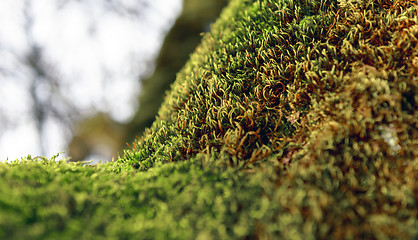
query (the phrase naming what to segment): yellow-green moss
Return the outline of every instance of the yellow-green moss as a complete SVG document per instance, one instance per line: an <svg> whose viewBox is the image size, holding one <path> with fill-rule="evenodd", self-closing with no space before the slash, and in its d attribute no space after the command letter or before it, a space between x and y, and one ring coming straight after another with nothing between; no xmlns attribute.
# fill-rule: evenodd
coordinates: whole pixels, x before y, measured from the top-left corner
<svg viewBox="0 0 418 240"><path fill-rule="evenodd" d="M356 85L355 89L367 87L358 82L364 78L376 79L369 74L380 73L380 81L375 81L376 86L363 94L362 89L358 89L358 97L381 94L376 89L386 88L383 98L390 98L393 106L384 111L395 111L403 125L411 131L415 124L414 117L417 66L416 25L416 7L412 1L361 1L232 1L220 18L212 27L212 31L204 36L201 44L178 76L162 107L154 124L134 146L122 155L118 162L132 165L144 171L158 162L168 162L192 159L196 154L211 151L225 153L240 162L253 163L275 154L279 161L307 144L316 125L326 123L333 114L345 114L347 123L354 117L352 110L330 106L330 101L347 97L348 85ZM381 102L361 103L363 111L368 111ZM369 121L378 122L381 116L368 114ZM413 146L405 144L402 149L412 155ZM387 125L395 119L387 119ZM358 76L351 76L357 73L365 73ZM412 137L413 130L406 135ZM363 132L366 126L361 126Z"/></svg>
<svg viewBox="0 0 418 240"><path fill-rule="evenodd" d="M279 191L284 185L286 190L280 198L276 218L267 224L280 223L284 216L301 217L294 224L296 233L305 233L303 228L314 229L314 235L322 237L353 238L412 237L417 233L402 226L416 226L416 210L417 124L416 105L418 48L417 7L413 1L268 1L232 1L209 34L205 35L200 46L180 73L159 112L159 116L144 137L136 142L136 148L125 152L118 162L143 170L164 162L189 161L207 155L217 160L218 164L245 166L257 172L263 167L278 163L287 168L272 191ZM290 226L281 224L277 234Z"/></svg>
<svg viewBox="0 0 418 240"><path fill-rule="evenodd" d="M418 62L418 9L414 1L346 0L342 1L272 0L259 1L232 0L185 66L178 74L152 127L114 162L94 167L35 159L0 165L0 237L51 239L266 239L414 239L418 237L416 176L418 171L416 102Z"/></svg>

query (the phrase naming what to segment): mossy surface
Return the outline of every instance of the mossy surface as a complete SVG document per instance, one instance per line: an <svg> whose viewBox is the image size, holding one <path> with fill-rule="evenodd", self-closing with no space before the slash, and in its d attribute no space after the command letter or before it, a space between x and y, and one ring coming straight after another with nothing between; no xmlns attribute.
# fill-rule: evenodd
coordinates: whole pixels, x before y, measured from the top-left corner
<svg viewBox="0 0 418 240"><path fill-rule="evenodd" d="M0 205L0 236L47 238L57 237L151 239L413 239L418 237L416 176L418 171L416 102L418 62L418 8L415 1L355 1L294 1L290 0L266 1L232 0L181 71L166 98L152 127L114 162L94 167L47 161L26 161L0 165L1 186Z"/></svg>
<svg viewBox="0 0 418 240"><path fill-rule="evenodd" d="M140 173L134 170L116 173L111 166L83 166L79 163L56 162L42 158L34 158L28 158L8 164L0 164L0 239L195 239L199 237L206 237L227 239L252 234L255 222L243 220L251 219L253 215L261 217L268 207L265 202L249 201L252 197L262 194L262 187L255 181L249 182L245 174L233 169L226 170L214 166L206 169L199 164L191 162L169 164Z"/></svg>

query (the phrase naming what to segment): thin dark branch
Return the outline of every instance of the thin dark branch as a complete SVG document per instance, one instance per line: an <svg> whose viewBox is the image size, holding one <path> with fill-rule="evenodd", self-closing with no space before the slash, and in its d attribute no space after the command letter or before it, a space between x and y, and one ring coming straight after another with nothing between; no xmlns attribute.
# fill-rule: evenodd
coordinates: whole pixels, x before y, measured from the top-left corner
<svg viewBox="0 0 418 240"><path fill-rule="evenodd" d="M23 63L29 68L32 74L29 78L29 92L32 102L32 112L38 133L40 146L41 146L41 154L45 154L46 147L45 130L45 125L49 118L53 118L58 120L68 128L71 126L72 120L71 116L75 116L77 112L76 108L60 93L60 82L58 78L54 76L53 67L47 64L45 58L43 49L36 41L33 36L34 19L32 13L31 0L26 0L24 11L25 23L24 27L29 49L28 53L25 55ZM44 92L40 91L43 85L48 87L48 92Z"/></svg>

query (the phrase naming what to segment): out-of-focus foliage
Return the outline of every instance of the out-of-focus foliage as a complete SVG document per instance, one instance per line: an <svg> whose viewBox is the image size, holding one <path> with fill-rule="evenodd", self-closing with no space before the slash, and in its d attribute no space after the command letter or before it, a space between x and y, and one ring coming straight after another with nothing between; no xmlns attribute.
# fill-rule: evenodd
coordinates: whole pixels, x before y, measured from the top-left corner
<svg viewBox="0 0 418 240"><path fill-rule="evenodd" d="M84 120L78 124L75 135L72 139L69 148L69 154L74 162L85 159L91 155L100 153L103 156L100 149L107 149L114 154L126 147L126 143L133 141L136 136L141 135L145 128L150 126L154 120L160 106L163 101L164 95L176 78L176 73L181 69L188 59L190 55L199 43L201 39L200 34L210 29L210 24L218 17L221 10L226 4L227 0L185 0L183 3L183 11L166 37L156 61L155 70L152 76L141 81L142 85L141 92L139 99L139 107L133 119L128 124L121 124L107 117L103 118L103 112L89 119ZM94 129L83 127L92 123L100 128L107 129L105 128L114 129L115 124L119 126L117 131L104 131L100 136L96 134ZM100 140L101 138L114 139L108 144Z"/></svg>
<svg viewBox="0 0 418 240"><path fill-rule="evenodd" d="M153 22L151 30L146 30L145 26L152 16L158 14L155 1L143 0L130 1L116 0L95 1L85 0L56 0L48 2L27 0L1 1L0 11L2 18L0 26L0 93L2 100L0 104L0 116L1 158L5 159L17 149L21 148L26 151L39 151L41 155L64 149L73 135L76 143L71 145L82 146L74 152L74 161L80 157L98 153L87 147L110 150L114 155L126 141L125 131L108 131L113 135L100 134L113 140L109 141L95 138L96 132L88 136L84 126L96 122L95 128L110 128L119 124L109 118L105 119L103 112L110 114L120 109L116 103L128 102L131 95L135 98L136 80L151 57L153 51L135 46L130 47L134 39L146 42L155 38L147 35L162 34L161 26L175 16L175 11L171 14L164 14L160 21ZM125 64L117 58L124 55L132 59L142 59ZM118 114L129 112L130 106L125 106ZM98 113L84 123L75 123ZM118 89L131 87L128 93ZM124 99L111 102L115 96ZM108 160L111 156L101 151ZM130 36L128 41L121 32ZM121 134L124 137L115 143ZM97 143L87 142L92 138ZM12 149L7 149L9 145L13 145ZM19 144L24 141L30 144ZM72 47L78 50L71 51ZM106 37L107 33L112 39Z"/></svg>
<svg viewBox="0 0 418 240"><path fill-rule="evenodd" d="M93 117L83 120L77 127L77 134L74 135L69 146L71 161L79 161L84 159L92 154L96 154L99 156L117 156L117 152L122 148L122 144L126 139L126 127L122 124L117 122L112 119L105 113L98 113Z"/></svg>
<svg viewBox="0 0 418 240"><path fill-rule="evenodd" d="M49 57L46 49L35 36L36 20L33 2L29 0L24 0L14 4L22 6L22 24L21 29L17 29L16 32L22 31L22 39L15 39L16 42L22 41L26 44L25 48L20 49L7 43L3 43L4 39L0 42L0 54L2 57L0 63L0 85L4 88L5 92L12 92L16 95L22 95L22 99L17 99L18 103L11 103L10 99L4 100L6 109L0 106L0 136L8 130L17 128L21 125L34 125L38 134L38 140L40 152L45 154L47 149L47 141L46 133L48 122L56 122L60 124L64 133L69 132L72 122L77 118L79 113L65 92L62 82L60 79L61 75L57 67ZM10 110L8 105L13 105L12 111L21 112L11 117ZM9 88L18 82L20 92ZM16 109L14 108L19 105L24 105L28 110ZM2 36L6 39L13 39L16 37ZM7 6L6 2L3 6Z"/></svg>
<svg viewBox="0 0 418 240"><path fill-rule="evenodd" d="M418 9L414 1L320 1L268 0L264 1L232 0L181 71L166 98L153 125L115 162L94 166L50 161L40 158L0 165L0 237L55 239L59 238L104 239L120 238L159 239L416 239L418 235L416 178L418 170L416 105L418 44Z"/></svg>

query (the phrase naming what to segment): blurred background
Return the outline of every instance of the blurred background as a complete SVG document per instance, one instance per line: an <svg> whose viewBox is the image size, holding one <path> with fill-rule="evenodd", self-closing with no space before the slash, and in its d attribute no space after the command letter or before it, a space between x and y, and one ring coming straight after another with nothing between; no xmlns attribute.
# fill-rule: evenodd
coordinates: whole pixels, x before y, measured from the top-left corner
<svg viewBox="0 0 418 240"><path fill-rule="evenodd" d="M152 123L165 94L176 75L200 41L202 32L208 31L222 9L227 4L227 0L86 0L1 0L0 5L0 161L12 160L29 155L49 157L63 151L59 158L71 157L73 161L85 160L108 161L114 158Z"/></svg>

